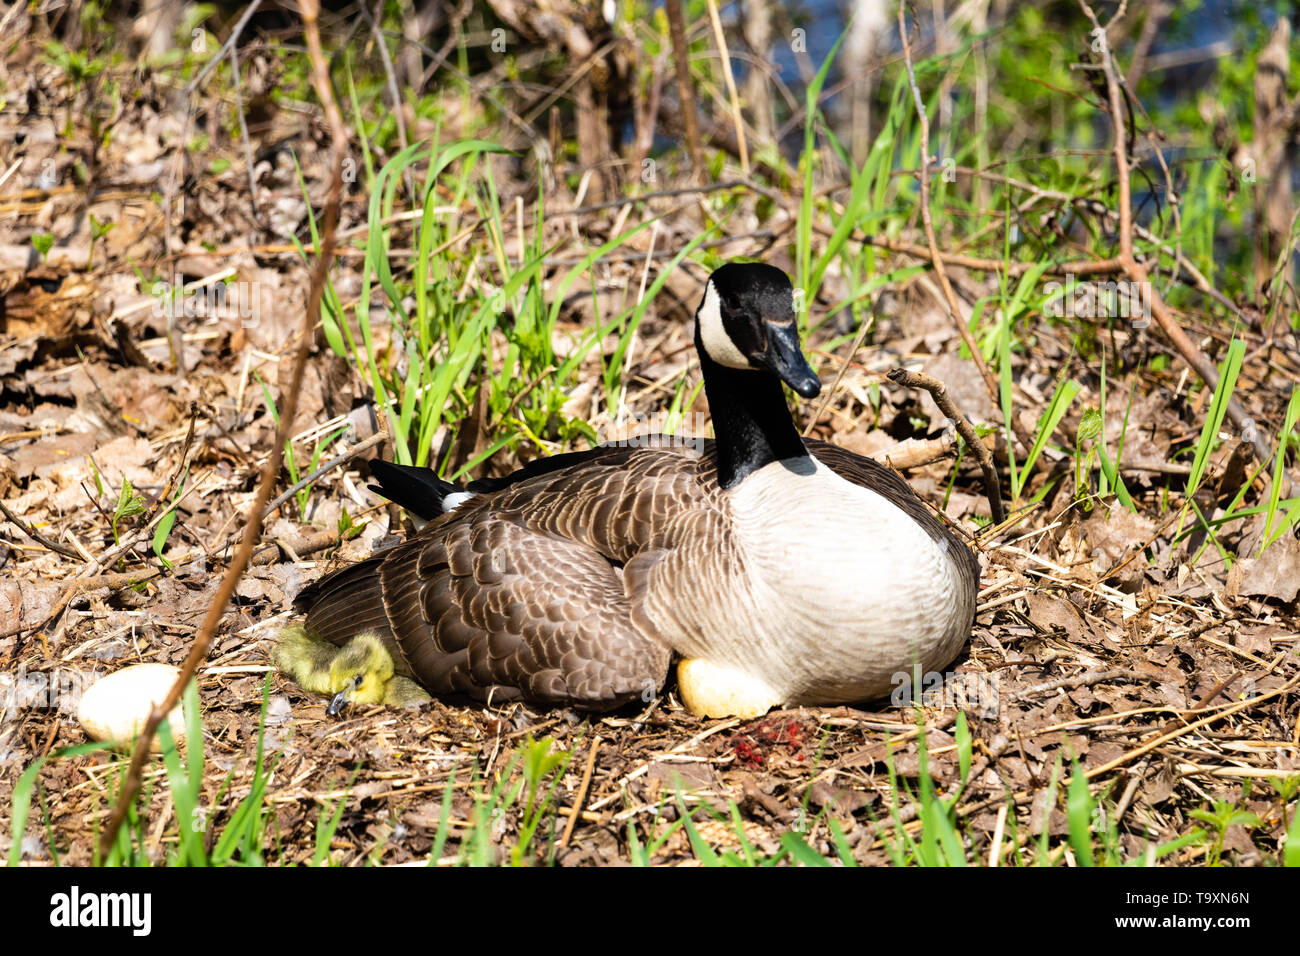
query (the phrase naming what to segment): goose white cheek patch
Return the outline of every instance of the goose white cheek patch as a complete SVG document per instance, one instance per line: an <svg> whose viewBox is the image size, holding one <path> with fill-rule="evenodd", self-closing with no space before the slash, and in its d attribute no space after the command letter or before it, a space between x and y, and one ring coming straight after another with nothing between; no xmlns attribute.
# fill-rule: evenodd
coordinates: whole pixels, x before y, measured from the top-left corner
<svg viewBox="0 0 1300 956"><path fill-rule="evenodd" d="M753 367L743 353L738 349L725 330L720 311L720 298L711 279L707 285L705 297L697 315L702 345L710 357L719 364L730 368L748 369Z"/></svg>

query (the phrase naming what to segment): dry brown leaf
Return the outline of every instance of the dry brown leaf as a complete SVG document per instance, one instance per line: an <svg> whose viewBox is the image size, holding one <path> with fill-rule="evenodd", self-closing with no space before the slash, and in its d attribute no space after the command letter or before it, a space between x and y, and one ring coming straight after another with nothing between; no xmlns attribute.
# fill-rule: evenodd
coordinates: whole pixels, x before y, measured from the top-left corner
<svg viewBox="0 0 1300 956"><path fill-rule="evenodd" d="M1244 595L1270 597L1289 603L1294 602L1300 589L1300 543L1292 534L1284 534L1281 538L1268 547L1259 558L1244 558L1236 562L1228 572L1226 593L1233 597Z"/></svg>

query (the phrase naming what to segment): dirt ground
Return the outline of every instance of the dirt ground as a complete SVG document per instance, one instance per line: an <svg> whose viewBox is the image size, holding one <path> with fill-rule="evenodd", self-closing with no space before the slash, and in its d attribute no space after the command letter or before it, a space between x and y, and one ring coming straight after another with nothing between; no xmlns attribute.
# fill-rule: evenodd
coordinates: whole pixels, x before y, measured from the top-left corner
<svg viewBox="0 0 1300 956"><path fill-rule="evenodd" d="M144 661L181 663L243 521L274 427L261 382L274 393L290 362L308 275L288 236L304 236L308 209L285 145L292 145L318 209L325 133L309 111L279 110L260 133L259 204L255 217L241 166L214 173L214 160L242 154L238 145L215 133L177 162L169 144L187 135L171 89L150 75L124 104L107 147L76 121L74 96L36 53L9 62L10 90L21 75L40 108L0 110L0 499L11 514L0 526L0 693L0 847L8 847L13 786L31 761L87 739L75 719L76 692L92 676ZM1096 344L1123 373L1106 384L1112 398L1134 392L1122 462L1136 513L1077 496L1068 478L980 551L982 586L972 641L942 685L923 679L928 769L943 796L960 787L956 715L965 711L975 745L957 809L973 859L985 859L997 830L1023 845L1044 830L1067 857L1063 788L1073 760L1091 777L1126 859L1188 833L1217 802L1244 812L1216 849L1202 840L1167 856L1167 864L1272 864L1290 813L1281 785L1300 774L1300 545L1291 532L1259 556L1262 515L1219 527L1219 544L1244 558L1228 566L1202 530L1181 541L1169 492L1185 483L1187 459L1172 456L1196 440L1209 398L1175 360L1159 373L1146 360L1162 346L1147 330L1100 331ZM783 711L754 721L694 719L669 690L646 709L597 718L512 706L493 710L436 702L414 711L362 707L328 719L321 700L272 675L265 744L275 761L267 796L283 863L311 860L319 815L347 800L331 848L335 862L401 864L429 858L447 785L455 777L448 858L474 818L478 781L494 781L526 738L548 736L573 755L555 790L559 808L582 808L573 832L553 836L559 864L611 864L629 859L629 829L647 844L688 806L738 807L746 839L769 855L792 828L820 853L837 854L826 820L835 818L859 862L888 863L897 819L915 827L916 801L888 773L917 792L921 767L916 715L903 684L895 701ZM206 760L204 792L214 830L251 787L270 646L297 592L324 571L398 539L401 517L369 489L356 461L319 477L302 511L294 498L275 511L199 678ZM993 418L989 402L936 301L917 285L899 285L882 296L873 346L856 357L812 433L867 453L943 420L919 394L877 385L889 366L913 361L947 383L959 408L977 422ZM26 863L88 864L115 778L114 761L100 754L49 761L21 847ZM374 434L362 379L321 347L311 360L295 427L300 449L343 427L321 460ZM703 273L679 269L643 322L632 375L646 384L692 374L689 320ZM1014 371L1031 430L1066 366L1096 382L1060 327L1040 317ZM1295 362L1244 329L1250 356L1237 389L1261 428L1276 436ZM970 533L988 510L976 467L965 461L946 496L951 460L907 471L912 487ZM1243 485L1242 435L1225 435L1198 504L1211 521ZM175 832L161 768L151 768L148 819L160 856ZM548 227L575 247L610 230L614 209ZM212 291L230 268L260 296L255 321ZM640 262L602 266L596 302L637 289ZM202 284L171 323L145 280ZM1075 466L1073 458L1049 450L1029 481L1024 500ZM698 857L680 829L651 854L656 863L691 863ZM700 833L717 849L737 846L737 826L696 813ZM184 492L160 562L153 529L184 478ZM511 847L521 821L516 809L492 821L493 844ZM561 332L593 321L587 294L566 304ZM364 224L365 196L354 189L346 198L342 230ZM356 283L358 256L345 248L334 280L341 291ZM1124 427L1125 403L1112 400L1104 427L1111 445ZM495 455L481 473L503 474L535 452ZM124 481L144 498L139 514L116 514ZM691 225L669 217L657 242L671 249ZM1080 396L1063 429L1074 436L1081 406L1097 404L1096 388ZM43 262L30 243L37 232L58 238ZM1267 501L1267 481L1257 477L1244 502ZM1191 327L1192 335L1221 348L1221 330ZM344 508L361 533L339 543ZM752 242L737 240L719 254L756 254ZM957 282L978 290L985 281L958 271ZM593 356L582 373L595 384L601 371ZM821 361L837 370L848 346Z"/></svg>

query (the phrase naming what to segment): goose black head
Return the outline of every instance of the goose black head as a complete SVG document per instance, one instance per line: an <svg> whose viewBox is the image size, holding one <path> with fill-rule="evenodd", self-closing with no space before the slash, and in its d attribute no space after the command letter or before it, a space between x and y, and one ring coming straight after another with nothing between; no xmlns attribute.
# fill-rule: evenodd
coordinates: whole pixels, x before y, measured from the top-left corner
<svg viewBox="0 0 1300 956"><path fill-rule="evenodd" d="M697 312L696 346L716 364L730 368L766 371L777 376L803 398L812 398L819 394L821 383L801 352L794 306L793 288L788 277L778 268L766 264L737 262L724 265L713 272L708 281L704 298Z"/></svg>

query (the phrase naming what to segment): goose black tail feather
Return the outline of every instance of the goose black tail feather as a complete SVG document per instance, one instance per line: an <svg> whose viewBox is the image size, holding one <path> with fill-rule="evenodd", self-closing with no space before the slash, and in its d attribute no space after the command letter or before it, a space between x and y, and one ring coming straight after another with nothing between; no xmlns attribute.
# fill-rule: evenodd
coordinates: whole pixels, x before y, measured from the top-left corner
<svg viewBox="0 0 1300 956"><path fill-rule="evenodd" d="M438 477L432 468L402 465L376 458L369 461L370 473L377 482L369 487L423 520L430 521L445 513L444 500L450 494L466 492L477 495L495 492L523 480L552 472L597 458L614 457L627 453L628 448L603 446L592 449L565 453L533 460L511 474L501 477L485 477L474 480L463 487ZM652 439L666 436L647 436Z"/></svg>
<svg viewBox="0 0 1300 956"><path fill-rule="evenodd" d="M438 477L432 469L420 467L401 465L377 459L369 461L370 471L377 483L370 486L373 490L399 505L407 511L427 521L435 519L444 513L443 501L446 496L464 490L456 485Z"/></svg>
<svg viewBox="0 0 1300 956"><path fill-rule="evenodd" d="M447 512L443 502L449 494L464 493L476 495L493 493L522 481L570 467L592 462L603 462L616 466L640 447L662 447L676 449L684 447L680 436L648 434L631 443L612 443L585 450L564 453L532 460L507 476L477 478L462 487L438 477L432 468L402 465L376 458L368 462L371 474L377 481L369 487L419 518L429 522Z"/></svg>

